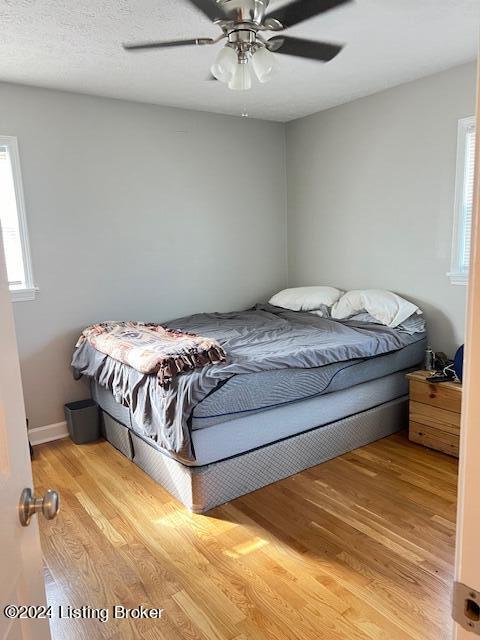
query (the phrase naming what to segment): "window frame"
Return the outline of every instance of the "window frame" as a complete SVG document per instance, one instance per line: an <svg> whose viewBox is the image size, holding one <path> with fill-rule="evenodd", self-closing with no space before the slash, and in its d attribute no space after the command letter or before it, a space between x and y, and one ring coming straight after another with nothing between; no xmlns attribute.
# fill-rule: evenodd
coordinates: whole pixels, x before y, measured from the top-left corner
<svg viewBox="0 0 480 640"><path fill-rule="evenodd" d="M10 294L12 302L34 300L38 289L34 284L26 212L25 202L17 136L0 135L0 146L6 146L10 158L17 209L17 213L19 229L19 233L25 277L25 287L16 289L10 289Z"/></svg>
<svg viewBox="0 0 480 640"><path fill-rule="evenodd" d="M469 273L462 268L462 254L463 238L465 230L465 220L463 203L464 189L466 170L466 152L467 136L470 130L476 128L476 116L470 116L458 120L455 191L454 214L452 239L451 262L451 268L447 275L452 285L467 285Z"/></svg>

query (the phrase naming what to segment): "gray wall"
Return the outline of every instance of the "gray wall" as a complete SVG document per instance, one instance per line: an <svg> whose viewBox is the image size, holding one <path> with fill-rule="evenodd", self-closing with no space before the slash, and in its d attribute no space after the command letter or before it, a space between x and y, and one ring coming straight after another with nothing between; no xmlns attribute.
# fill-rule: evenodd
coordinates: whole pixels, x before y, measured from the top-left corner
<svg viewBox="0 0 480 640"><path fill-rule="evenodd" d="M77 334L86 324L107 319L135 319L159 321L201 310L225 310L244 307L267 297L286 284L285 219L285 142L283 125L247 119L199 113L25 87L0 84L0 134L18 136L35 279L40 291L35 301L14 303L14 308L26 404L31 428L63 421L63 402L87 396L85 386L72 380L68 364Z"/></svg>
<svg viewBox="0 0 480 640"><path fill-rule="evenodd" d="M475 69L472 63L284 125L85 96L0 83L0 134L18 136L20 149L35 281L41 289L35 301L14 304L27 412L32 428L63 420L62 403L88 395L84 384L73 382L68 365L75 339L83 326L96 321L127 318L158 321L198 311L241 308L268 297L287 283L286 187L288 183L288 268L290 285L333 284L346 289L376 287L392 289L417 302L427 313L433 347L451 352L463 341L465 287L451 285L445 273L449 270L454 190L457 120L474 112ZM285 163L285 128L288 155Z"/></svg>
<svg viewBox="0 0 480 640"><path fill-rule="evenodd" d="M457 120L473 114L475 107L475 66L471 63L287 124L288 244L289 281L291 285L329 284L345 288L382 288L391 289L414 301L426 312L433 347L451 353L463 341L466 287L452 285L446 275L449 270L454 202Z"/></svg>

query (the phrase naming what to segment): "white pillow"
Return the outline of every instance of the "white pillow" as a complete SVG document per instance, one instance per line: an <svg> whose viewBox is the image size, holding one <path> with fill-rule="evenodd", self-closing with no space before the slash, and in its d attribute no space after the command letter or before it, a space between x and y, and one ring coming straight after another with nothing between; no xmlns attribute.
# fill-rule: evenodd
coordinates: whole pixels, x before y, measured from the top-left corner
<svg viewBox="0 0 480 640"><path fill-rule="evenodd" d="M346 293L336 302L331 311L331 317L335 319L346 319L360 313L367 312L376 320L382 324L391 327L396 327L403 322L414 313L422 313L417 306L394 293L389 291L372 289L368 290L353 290Z"/></svg>
<svg viewBox="0 0 480 640"><path fill-rule="evenodd" d="M330 308L339 299L343 292L336 288L328 286L310 286L308 287L301 287L285 289L276 294L269 300L269 304L295 311L310 311L320 309L325 306Z"/></svg>

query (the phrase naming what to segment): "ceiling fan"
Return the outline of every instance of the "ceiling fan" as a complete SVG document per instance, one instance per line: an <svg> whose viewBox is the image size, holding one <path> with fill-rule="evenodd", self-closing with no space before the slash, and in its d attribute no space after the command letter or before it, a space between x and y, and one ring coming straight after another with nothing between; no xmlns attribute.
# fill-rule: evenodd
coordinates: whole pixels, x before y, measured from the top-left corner
<svg viewBox="0 0 480 640"><path fill-rule="evenodd" d="M218 54L211 68L212 78L219 80L233 90L249 90L253 79L249 69L250 63L258 80L262 83L269 81L276 70L276 57L274 53L290 55L325 62L332 60L343 49L341 45L309 40L281 35L265 38L265 32L280 32L310 18L351 1L352 0L294 0L286 5L267 13L270 0L188 0L213 22L221 28L222 34L217 38L197 38L158 42L124 43L123 48L128 51L133 51L191 45L212 45L226 39L225 45Z"/></svg>

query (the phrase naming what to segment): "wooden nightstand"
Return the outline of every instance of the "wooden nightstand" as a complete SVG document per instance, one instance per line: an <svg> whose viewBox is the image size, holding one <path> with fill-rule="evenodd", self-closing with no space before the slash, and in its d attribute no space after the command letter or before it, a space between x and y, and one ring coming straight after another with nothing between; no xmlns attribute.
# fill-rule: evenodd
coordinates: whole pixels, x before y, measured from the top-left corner
<svg viewBox="0 0 480 640"><path fill-rule="evenodd" d="M462 392L462 384L454 382L430 383L425 379L432 374L426 371L417 371L406 375L409 380L409 439L430 448L435 449L456 457L459 455L459 443L461 410Z"/></svg>

